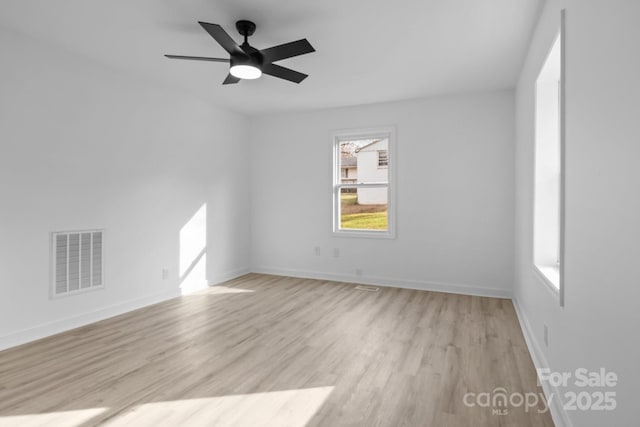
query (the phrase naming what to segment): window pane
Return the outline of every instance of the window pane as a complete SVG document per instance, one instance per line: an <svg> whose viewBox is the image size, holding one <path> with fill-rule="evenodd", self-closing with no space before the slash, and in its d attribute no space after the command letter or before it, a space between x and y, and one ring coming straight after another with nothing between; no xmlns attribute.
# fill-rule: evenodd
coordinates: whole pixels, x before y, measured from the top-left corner
<svg viewBox="0 0 640 427"><path fill-rule="evenodd" d="M388 138L345 140L340 142L340 184L366 183L388 183L388 146L389 142Z"/></svg>
<svg viewBox="0 0 640 427"><path fill-rule="evenodd" d="M561 48L559 36L555 41L545 62L536 80L535 114L535 145L534 236L534 263L538 268L556 288L559 288L559 275L557 271L559 267L560 249L560 225L561 163L560 116ZM556 271L556 274L545 274L551 271Z"/></svg>
<svg viewBox="0 0 640 427"><path fill-rule="evenodd" d="M340 195L340 229L346 229L373 230L386 231L388 228L388 188L383 188L368 187L355 189L342 188Z"/></svg>

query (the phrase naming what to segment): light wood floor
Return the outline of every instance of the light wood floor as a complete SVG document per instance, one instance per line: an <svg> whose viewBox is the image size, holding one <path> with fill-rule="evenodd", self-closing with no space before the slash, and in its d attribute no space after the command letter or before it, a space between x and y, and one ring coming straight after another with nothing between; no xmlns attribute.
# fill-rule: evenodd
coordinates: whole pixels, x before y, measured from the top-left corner
<svg viewBox="0 0 640 427"><path fill-rule="evenodd" d="M553 426L549 413L507 406L508 415L492 415L492 407L467 407L463 400L465 393L489 393L502 386L509 393L542 392L536 385L536 375L510 300L388 288L376 293L356 290L352 284L251 274L194 295L172 300L0 353L0 426L44 425L49 426L310 426Z"/></svg>

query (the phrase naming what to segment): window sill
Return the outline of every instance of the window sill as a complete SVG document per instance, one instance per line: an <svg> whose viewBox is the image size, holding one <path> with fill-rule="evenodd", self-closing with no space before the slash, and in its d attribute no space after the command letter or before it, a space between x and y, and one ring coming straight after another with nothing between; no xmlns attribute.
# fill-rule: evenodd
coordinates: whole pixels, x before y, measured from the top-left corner
<svg viewBox="0 0 640 427"><path fill-rule="evenodd" d="M547 265L534 265L534 269L538 276L548 289L552 292L554 296L559 297L560 281L560 274L559 267L556 265L551 266Z"/></svg>
<svg viewBox="0 0 640 427"><path fill-rule="evenodd" d="M395 239L395 234L390 231L372 231L364 230L355 229L351 230L344 230L334 231L332 236L336 237L361 238L386 239Z"/></svg>

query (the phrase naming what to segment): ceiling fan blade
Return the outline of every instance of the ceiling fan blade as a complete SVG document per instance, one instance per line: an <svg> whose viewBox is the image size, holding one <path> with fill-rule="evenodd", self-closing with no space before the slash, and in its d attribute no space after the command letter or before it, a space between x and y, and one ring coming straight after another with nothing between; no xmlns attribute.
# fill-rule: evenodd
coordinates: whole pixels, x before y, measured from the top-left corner
<svg viewBox="0 0 640 427"><path fill-rule="evenodd" d="M232 55L245 55L244 51L240 47L229 35L220 25L202 22L199 21L199 24L221 45L226 51Z"/></svg>
<svg viewBox="0 0 640 427"><path fill-rule="evenodd" d="M303 39L261 50L261 54L264 56L265 62L273 62L292 57L314 52L316 51L306 39Z"/></svg>
<svg viewBox="0 0 640 427"><path fill-rule="evenodd" d="M274 64L265 64L262 68L262 72L269 75L287 80L292 82L299 83L303 81L308 75Z"/></svg>
<svg viewBox="0 0 640 427"><path fill-rule="evenodd" d="M224 79L223 85L231 84L235 84L239 82L241 79L234 76L230 74L228 74L228 75L225 80Z"/></svg>
<svg viewBox="0 0 640 427"><path fill-rule="evenodd" d="M193 60L200 61L221 62L225 62L227 63L231 61L229 59L219 58L201 57L191 56L169 55L163 55L166 57L172 59Z"/></svg>

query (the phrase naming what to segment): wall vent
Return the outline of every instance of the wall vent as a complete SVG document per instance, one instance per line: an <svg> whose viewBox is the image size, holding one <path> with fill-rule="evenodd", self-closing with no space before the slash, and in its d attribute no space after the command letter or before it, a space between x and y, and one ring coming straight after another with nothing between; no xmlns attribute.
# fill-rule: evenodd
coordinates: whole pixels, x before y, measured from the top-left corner
<svg viewBox="0 0 640 427"><path fill-rule="evenodd" d="M103 230L84 230L86 231L56 232L52 233L52 297L78 293L98 288L102 288L104 284L103 262L104 258L103 249Z"/></svg>

